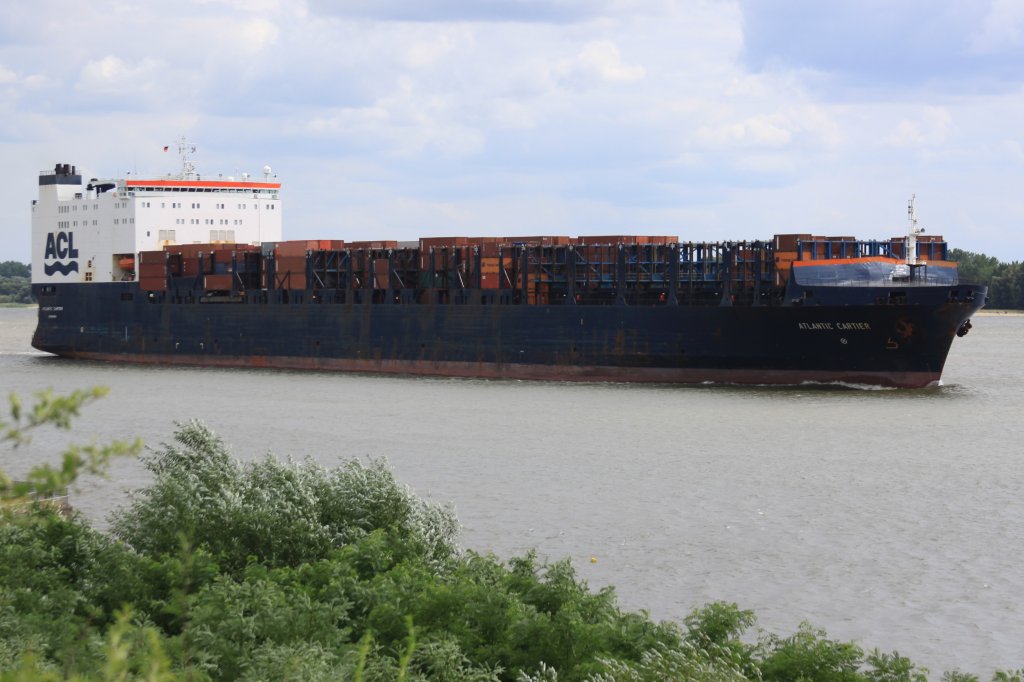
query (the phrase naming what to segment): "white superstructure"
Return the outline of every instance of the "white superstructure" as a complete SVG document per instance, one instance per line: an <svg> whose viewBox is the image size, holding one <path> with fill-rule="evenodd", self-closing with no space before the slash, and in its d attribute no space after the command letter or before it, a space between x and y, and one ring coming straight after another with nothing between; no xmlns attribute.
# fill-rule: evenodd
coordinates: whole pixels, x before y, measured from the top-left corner
<svg viewBox="0 0 1024 682"><path fill-rule="evenodd" d="M257 244L282 240L280 183L270 177L270 168L265 166L263 180L254 181L244 174L241 180L228 177L201 179L184 156L183 172L178 176L150 179L83 180L73 165L57 164L53 170L39 173L39 197L32 205L32 282L39 283L102 282L134 280L136 256L139 251L159 250L168 245L206 243L238 243Z"/></svg>

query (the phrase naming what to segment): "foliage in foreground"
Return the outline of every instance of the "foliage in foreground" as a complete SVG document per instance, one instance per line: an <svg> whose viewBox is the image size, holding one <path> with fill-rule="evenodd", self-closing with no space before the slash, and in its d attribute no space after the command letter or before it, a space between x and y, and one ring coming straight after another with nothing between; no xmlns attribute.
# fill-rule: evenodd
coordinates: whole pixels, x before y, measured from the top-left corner
<svg viewBox="0 0 1024 682"><path fill-rule="evenodd" d="M0 520L0 680L121 679L172 680L435 680L443 682L542 681L782 680L892 682L925 680L927 672L895 653L866 652L854 643L835 641L807 624L788 637L763 634L752 644L743 637L756 620L734 604L712 603L692 613L683 624L655 623L646 614L621 611L610 588L592 593L567 561L542 563L531 553L506 562L458 548L456 520L450 510L423 502L400 484L382 462L349 462L335 470L269 458L245 465L231 458L220 440L198 422L181 426L174 441L146 459L155 481L113 519L111 535L97 532L80 518L65 519L44 508ZM1021 682L1019 673L999 673L995 679ZM943 679L966 682L973 677L952 672Z"/></svg>
<svg viewBox="0 0 1024 682"><path fill-rule="evenodd" d="M142 447L141 440L130 442L116 441L108 445L70 445L62 452L59 468L46 463L35 466L18 482L0 470L0 501L10 504L31 493L43 496L56 494L69 486L83 473L99 474L104 472L113 457L138 454ZM14 448L26 445L31 442L32 433L41 427L50 426L63 430L70 429L72 419L78 416L82 408L107 394L107 388L93 388L86 390L77 390L66 396L55 395L49 390L37 393L34 404L26 408L16 394L9 394L9 418L0 414L0 444L7 444Z"/></svg>

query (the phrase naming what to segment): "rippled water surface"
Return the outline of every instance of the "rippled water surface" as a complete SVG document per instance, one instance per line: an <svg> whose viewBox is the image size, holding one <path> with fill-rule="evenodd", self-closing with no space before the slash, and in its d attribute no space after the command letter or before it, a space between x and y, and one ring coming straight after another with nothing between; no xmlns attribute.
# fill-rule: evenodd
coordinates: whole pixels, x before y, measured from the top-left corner
<svg viewBox="0 0 1024 682"><path fill-rule="evenodd" d="M453 504L464 526L463 545L507 557L534 547L551 560L569 556L592 587L614 584L623 606L677 621L708 600L728 600L755 611L764 630L790 635L804 619L833 636L899 652L936 673L958 667L988 676L993 668L1024 667L1024 529L1022 417L1024 413L1024 317L976 317L972 333L954 343L941 387L918 390L856 390L838 387L762 388L595 385L385 377L269 371L130 367L56 359L31 350L35 309L0 309L0 392L27 395L46 386L60 391L105 384L111 395L86 410L74 431L78 440L141 437L151 446L170 439L175 422L200 417L227 439L237 457L258 458L267 452L315 459L328 467L350 457L387 456L401 478L423 496ZM87 479L72 501L99 524L148 478L137 461L119 461L108 480ZM0 452L0 466L15 474L68 441L63 434L42 432L28 449Z"/></svg>

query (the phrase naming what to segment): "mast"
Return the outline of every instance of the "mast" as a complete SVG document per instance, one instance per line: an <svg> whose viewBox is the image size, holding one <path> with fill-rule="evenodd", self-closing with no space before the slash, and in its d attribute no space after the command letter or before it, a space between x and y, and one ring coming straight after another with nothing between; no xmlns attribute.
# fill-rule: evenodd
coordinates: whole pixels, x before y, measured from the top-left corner
<svg viewBox="0 0 1024 682"><path fill-rule="evenodd" d="M182 162L182 169L180 175L180 180L188 180L197 179L195 171L195 167L191 160L191 155L196 152L196 144L188 142L186 138L183 136L178 142L178 152Z"/></svg>
<svg viewBox="0 0 1024 682"><path fill-rule="evenodd" d="M923 233L924 229L919 227L917 222L915 204L916 194L912 194L912 196L908 203L908 210L909 228L906 245L905 263L910 267L918 266L917 251L917 236Z"/></svg>

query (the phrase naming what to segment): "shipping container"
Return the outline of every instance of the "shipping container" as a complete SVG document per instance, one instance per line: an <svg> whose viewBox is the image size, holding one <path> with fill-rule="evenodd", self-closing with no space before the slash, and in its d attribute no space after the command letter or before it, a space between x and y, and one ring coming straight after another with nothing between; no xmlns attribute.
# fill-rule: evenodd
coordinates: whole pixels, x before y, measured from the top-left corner
<svg viewBox="0 0 1024 682"><path fill-rule="evenodd" d="M232 288L233 278L233 274L211 274L204 277L204 288L209 291L230 291Z"/></svg>
<svg viewBox="0 0 1024 682"><path fill-rule="evenodd" d="M166 291L166 277L150 277L148 278L140 278L139 283L139 288L144 291L155 292L159 292Z"/></svg>
<svg viewBox="0 0 1024 682"><path fill-rule="evenodd" d="M141 264L138 270L139 279L158 277L166 277L166 267L165 263L153 263L151 264Z"/></svg>
<svg viewBox="0 0 1024 682"><path fill-rule="evenodd" d="M358 241L348 242L346 248L353 250L376 250L393 249L397 248L397 241L393 240L378 240L374 241Z"/></svg>

